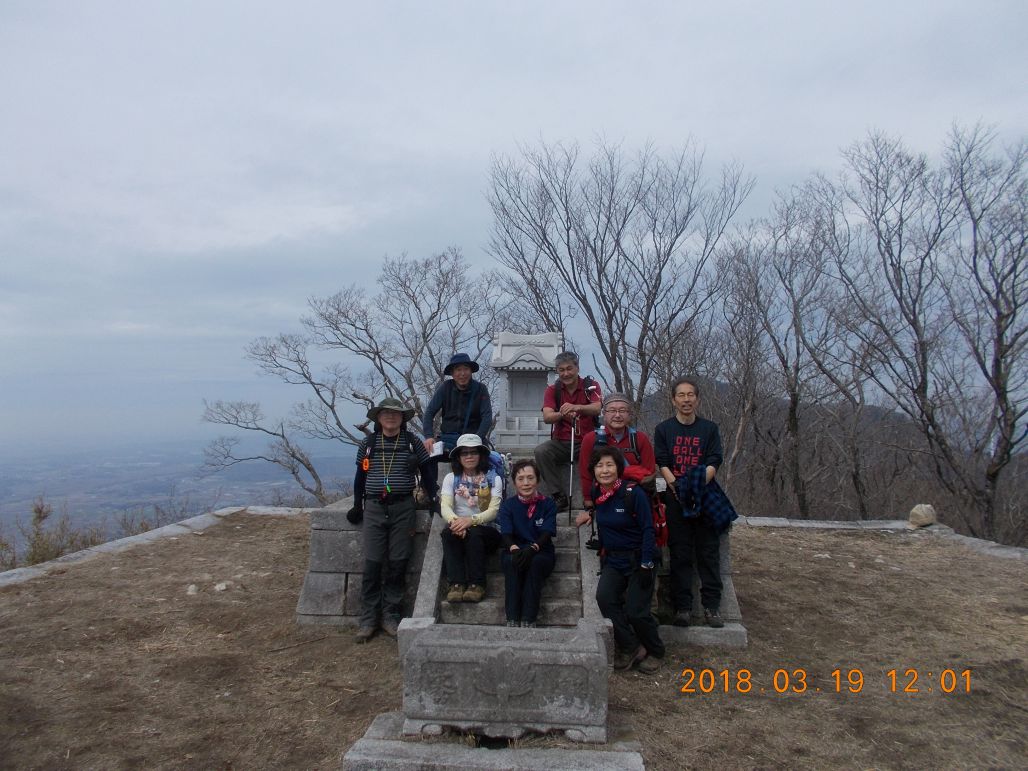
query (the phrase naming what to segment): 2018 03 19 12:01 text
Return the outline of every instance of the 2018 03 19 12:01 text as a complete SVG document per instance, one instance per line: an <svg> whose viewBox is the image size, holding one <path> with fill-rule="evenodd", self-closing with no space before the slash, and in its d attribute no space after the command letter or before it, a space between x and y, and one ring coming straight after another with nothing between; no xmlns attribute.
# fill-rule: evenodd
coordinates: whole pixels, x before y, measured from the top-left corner
<svg viewBox="0 0 1028 771"><path fill-rule="evenodd" d="M947 695L958 694L970 694L972 690L972 669L947 668L936 669L901 667L866 672L861 668L835 668L826 675L819 675L801 667L787 668L782 667L763 677L747 668L700 669L686 668L682 670L680 692L686 694L706 694L719 693L746 694L759 693L782 694L832 693L839 694L859 694L870 688L882 688L888 693L912 695L938 693Z"/></svg>

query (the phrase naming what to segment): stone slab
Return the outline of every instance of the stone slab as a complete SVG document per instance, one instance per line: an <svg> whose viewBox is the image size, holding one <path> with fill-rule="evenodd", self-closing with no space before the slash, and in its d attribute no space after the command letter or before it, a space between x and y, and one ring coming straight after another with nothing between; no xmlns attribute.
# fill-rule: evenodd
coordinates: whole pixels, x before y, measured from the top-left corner
<svg viewBox="0 0 1028 771"><path fill-rule="evenodd" d="M323 530L340 530L351 531L360 530L361 525L351 523L347 520L346 516L349 506L346 510L324 509L316 511L311 513L311 527L312 531Z"/></svg>
<svg viewBox="0 0 1028 771"><path fill-rule="evenodd" d="M579 575L574 573L561 573L553 572L545 581L542 594L543 598L579 600L581 595L581 579ZM503 600L505 593L506 576L501 573L486 574L486 597ZM444 599L443 604L449 605Z"/></svg>
<svg viewBox="0 0 1028 771"><path fill-rule="evenodd" d="M309 572L305 577L297 607L297 613L302 615L331 616L344 615L344 601L346 586L346 574L338 573L313 573Z"/></svg>
<svg viewBox="0 0 1028 771"><path fill-rule="evenodd" d="M440 534L445 524L441 517L433 517L431 524L423 559L419 585L412 615L416 618L435 618L438 610L439 600L440 580L443 568L443 549Z"/></svg>
<svg viewBox="0 0 1028 771"><path fill-rule="evenodd" d="M464 771L540 771L640 771L645 768L639 748L616 743L602 749L585 748L579 749L539 748L497 749L476 748L457 743L406 741L400 739L400 727L403 722L402 713L379 714L365 734L343 755L341 767L349 771L369 771L373 769L394 769L398 771L457 769Z"/></svg>
<svg viewBox="0 0 1028 771"><path fill-rule="evenodd" d="M666 643L686 644L707 647L744 648L748 646L748 636L745 627L740 623L726 621L725 626L719 629L703 626L695 625L687 627L679 627L668 625L660 625L659 632L662 640Z"/></svg>
<svg viewBox="0 0 1028 771"><path fill-rule="evenodd" d="M312 529L310 534L309 555L309 572L335 572L342 573L364 571L364 557L360 530Z"/></svg>
<svg viewBox="0 0 1028 771"><path fill-rule="evenodd" d="M488 598L478 603L441 603L439 617L441 622L447 624L492 625L506 625L505 606L503 598ZM568 599L548 599L544 596L541 601L538 622L541 626L575 626L582 615L582 604L578 598Z"/></svg>
<svg viewBox="0 0 1028 771"><path fill-rule="evenodd" d="M180 524L192 531L201 531L213 526L220 524L221 518L212 513L207 513L183 521Z"/></svg>
<svg viewBox="0 0 1028 771"><path fill-rule="evenodd" d="M423 630L411 643L404 658L403 733L436 732L445 726L515 739L527 731L544 732L563 730L573 741L606 742L608 670L606 648L596 626L585 622L572 629L512 629L496 627L435 624Z"/></svg>

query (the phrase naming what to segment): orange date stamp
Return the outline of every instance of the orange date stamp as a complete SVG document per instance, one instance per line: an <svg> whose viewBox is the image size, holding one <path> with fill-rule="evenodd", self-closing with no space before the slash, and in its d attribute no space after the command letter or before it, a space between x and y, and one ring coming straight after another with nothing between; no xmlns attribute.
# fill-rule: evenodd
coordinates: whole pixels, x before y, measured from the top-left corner
<svg viewBox="0 0 1028 771"><path fill-rule="evenodd" d="M818 676L804 668L777 668L768 676L760 677L747 668L714 670L710 668L697 669L685 668L681 674L682 684L679 692L686 694L732 693L737 694L763 693L780 694L832 693L839 694L860 694L868 687L880 687L891 693L912 695L938 693L947 694L970 694L972 689L972 670L947 668L933 670L913 668L897 668L867 674L861 668L835 668L826 677Z"/></svg>

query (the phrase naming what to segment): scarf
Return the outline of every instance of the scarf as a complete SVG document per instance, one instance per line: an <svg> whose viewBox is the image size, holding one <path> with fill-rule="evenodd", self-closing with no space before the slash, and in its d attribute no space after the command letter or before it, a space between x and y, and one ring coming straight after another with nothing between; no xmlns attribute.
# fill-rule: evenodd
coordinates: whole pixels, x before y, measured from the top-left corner
<svg viewBox="0 0 1028 771"><path fill-rule="evenodd" d="M603 492L596 498L595 502L597 505L601 505L611 498L622 486L622 479L619 478L607 491Z"/></svg>
<svg viewBox="0 0 1028 771"><path fill-rule="evenodd" d="M532 520L537 504L546 498L537 492L532 498L525 498L518 494L518 500L522 503L528 506L526 515L528 519Z"/></svg>

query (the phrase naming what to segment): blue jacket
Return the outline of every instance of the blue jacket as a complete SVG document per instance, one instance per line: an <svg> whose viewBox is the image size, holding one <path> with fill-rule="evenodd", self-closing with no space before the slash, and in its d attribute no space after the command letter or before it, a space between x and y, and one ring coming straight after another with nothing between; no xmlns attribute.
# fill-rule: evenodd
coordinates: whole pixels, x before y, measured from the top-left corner
<svg viewBox="0 0 1028 771"><path fill-rule="evenodd" d="M631 492L627 490L629 484L623 483L622 488L602 504L597 504L595 518L600 542L605 552L606 563L619 570L626 571L634 568L633 559L625 553L639 551L639 563L654 562L656 554L655 539L649 498L639 485L631 485ZM632 495L632 513L628 512L625 503L627 493ZM594 502L598 492L594 487Z"/></svg>
<svg viewBox="0 0 1028 771"><path fill-rule="evenodd" d="M540 551L554 551L552 539L556 537L556 504L552 497L545 497L537 503L533 517L530 521L527 516L528 508L518 497L514 496L503 501L497 517L501 534L510 537L514 543L520 547L536 543L540 544ZM550 538L543 538L543 534L548 534Z"/></svg>

